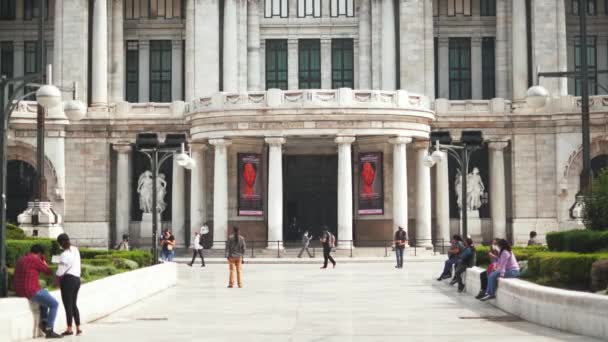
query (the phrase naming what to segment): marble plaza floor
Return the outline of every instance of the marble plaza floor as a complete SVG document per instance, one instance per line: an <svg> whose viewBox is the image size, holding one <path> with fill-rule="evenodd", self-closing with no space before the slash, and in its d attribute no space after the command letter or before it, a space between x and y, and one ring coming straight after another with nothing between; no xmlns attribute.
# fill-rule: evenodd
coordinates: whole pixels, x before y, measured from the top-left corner
<svg viewBox="0 0 608 342"><path fill-rule="evenodd" d="M442 263L429 261L406 264L404 270L395 270L392 263L374 264L339 264L336 269L319 270L318 265L303 264L299 265L282 264L276 265L244 264L245 285L243 289L227 289L227 266L214 264L204 268L180 265L178 286L122 310L96 322L83 326L84 336L67 338L63 341L95 342L150 341L236 341L240 342L259 341L267 342L278 341L333 341L337 342L354 341L467 341L596 341L590 339L557 331L521 321L489 305L437 282L433 279L439 271Z"/></svg>

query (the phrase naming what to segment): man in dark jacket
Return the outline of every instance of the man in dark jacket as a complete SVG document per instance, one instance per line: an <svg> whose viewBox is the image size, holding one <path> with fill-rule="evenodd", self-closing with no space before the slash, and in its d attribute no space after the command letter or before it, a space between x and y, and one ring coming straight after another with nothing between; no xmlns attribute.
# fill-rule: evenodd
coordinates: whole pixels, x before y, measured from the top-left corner
<svg viewBox="0 0 608 342"><path fill-rule="evenodd" d="M403 268L403 260L404 250L406 245L407 239L407 234L403 227L399 226L398 230L395 232L394 241L395 253L397 261L395 268Z"/></svg>
<svg viewBox="0 0 608 342"><path fill-rule="evenodd" d="M245 240L239 233L239 229L237 226L233 226L233 234L229 238L226 243L225 251L225 255L229 263L229 267L230 271L228 288L234 287L234 281L235 273L236 271L237 283L239 288L243 287L242 278L242 261L245 254L246 247Z"/></svg>
<svg viewBox="0 0 608 342"><path fill-rule="evenodd" d="M327 268L328 260L332 262L334 269L336 265L336 263L331 254L332 249L335 247L335 237L328 229L326 225L321 236L320 241L323 247L324 263L321 269Z"/></svg>
<svg viewBox="0 0 608 342"><path fill-rule="evenodd" d="M458 283L458 292L463 292L465 287L462 279L462 275L466 270L466 269L474 266L476 261L476 254L475 247L473 241L469 238L465 238L464 245L465 249L459 254L454 278L449 284L451 285Z"/></svg>

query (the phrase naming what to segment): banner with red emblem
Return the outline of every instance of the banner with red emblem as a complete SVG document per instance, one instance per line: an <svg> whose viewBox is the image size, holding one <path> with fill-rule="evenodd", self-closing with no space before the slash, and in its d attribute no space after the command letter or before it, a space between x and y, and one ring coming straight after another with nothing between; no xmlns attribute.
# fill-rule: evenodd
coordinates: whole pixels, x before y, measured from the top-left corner
<svg viewBox="0 0 608 342"><path fill-rule="evenodd" d="M238 216L263 216L263 210L262 181L261 154L241 153L237 154L238 162L238 189L239 193L238 200Z"/></svg>
<svg viewBox="0 0 608 342"><path fill-rule="evenodd" d="M383 173L382 152L366 152L359 153L358 168L358 173L359 177L358 184L358 215L382 215L384 202L383 195Z"/></svg>

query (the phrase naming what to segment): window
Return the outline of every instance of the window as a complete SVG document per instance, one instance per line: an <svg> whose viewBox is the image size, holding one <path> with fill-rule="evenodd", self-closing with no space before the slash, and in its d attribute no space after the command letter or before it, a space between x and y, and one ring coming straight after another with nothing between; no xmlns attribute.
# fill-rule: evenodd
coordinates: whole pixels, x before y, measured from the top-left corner
<svg viewBox="0 0 608 342"><path fill-rule="evenodd" d="M35 41L25 41L24 44L24 75L27 75L39 72L38 67L38 43ZM36 89L29 87L25 87L24 94L26 94L34 91ZM25 99L32 101L36 100L35 99L35 95L33 94Z"/></svg>
<svg viewBox="0 0 608 342"><path fill-rule="evenodd" d="M15 4L16 0L0 0L0 20L15 20L16 11Z"/></svg>
<svg viewBox="0 0 608 342"><path fill-rule="evenodd" d="M496 16L496 0L480 0L480 15L483 16Z"/></svg>
<svg viewBox="0 0 608 342"><path fill-rule="evenodd" d="M171 102L171 83L172 61L172 45L170 40L154 40L150 42L150 102Z"/></svg>
<svg viewBox="0 0 608 342"><path fill-rule="evenodd" d="M482 40L482 99L491 99L495 97L495 37L483 37Z"/></svg>
<svg viewBox="0 0 608 342"><path fill-rule="evenodd" d="M321 0L298 0L298 17L304 17L311 16L316 18L321 17Z"/></svg>
<svg viewBox="0 0 608 342"><path fill-rule="evenodd" d="M178 19L184 17L185 7L185 0L123 0L124 12L124 18L127 20L131 19L150 18Z"/></svg>
<svg viewBox="0 0 608 342"><path fill-rule="evenodd" d="M450 100L471 99L471 63L470 59L471 55L471 42L470 38L449 38L449 80Z"/></svg>
<svg viewBox="0 0 608 342"><path fill-rule="evenodd" d="M448 16L462 15L466 16L470 16L471 14L471 0L449 0L447 1L448 5Z"/></svg>
<svg viewBox="0 0 608 342"><path fill-rule="evenodd" d="M332 89L345 88L354 88L354 69L353 39L332 39Z"/></svg>
<svg viewBox="0 0 608 342"><path fill-rule="evenodd" d="M7 78L13 78L14 60L14 56L13 43L10 41L5 41L0 43L0 76L4 76ZM12 93L13 85L9 85L9 97Z"/></svg>
<svg viewBox="0 0 608 342"><path fill-rule="evenodd" d="M597 0L587 0L587 14L593 16L597 15ZM572 15L580 15L580 0L572 0L571 7Z"/></svg>
<svg viewBox="0 0 608 342"><path fill-rule="evenodd" d="M269 18L274 17L288 18L288 0L265 0L265 17Z"/></svg>
<svg viewBox="0 0 608 342"><path fill-rule="evenodd" d="M341 16L354 17L354 0L331 0L330 7L330 13L332 17L337 17Z"/></svg>
<svg viewBox="0 0 608 342"><path fill-rule="evenodd" d="M126 62L126 93L125 95L126 101L134 103L139 102L139 50L138 41L127 41Z"/></svg>
<svg viewBox="0 0 608 342"><path fill-rule="evenodd" d="M589 77L588 76L589 91L589 95L593 95L597 94L597 60L596 37L589 36L587 39L587 58ZM575 41L575 71L580 72L582 66L581 53L581 47L580 40L578 37ZM582 90L582 82L581 78L577 76L575 79L575 95L580 97Z"/></svg>
<svg viewBox="0 0 608 342"><path fill-rule="evenodd" d="M306 39L298 41L299 47L299 89L317 89L321 88L320 44L320 40L310 39Z"/></svg>
<svg viewBox="0 0 608 342"><path fill-rule="evenodd" d="M31 19L39 18L40 14L40 0L24 0L23 5L24 3L24 20L33 20ZM45 17L48 18L49 1L45 0Z"/></svg>
<svg viewBox="0 0 608 342"><path fill-rule="evenodd" d="M266 40L266 89L276 88L278 89L287 90L288 86L288 67L287 44L287 40Z"/></svg>

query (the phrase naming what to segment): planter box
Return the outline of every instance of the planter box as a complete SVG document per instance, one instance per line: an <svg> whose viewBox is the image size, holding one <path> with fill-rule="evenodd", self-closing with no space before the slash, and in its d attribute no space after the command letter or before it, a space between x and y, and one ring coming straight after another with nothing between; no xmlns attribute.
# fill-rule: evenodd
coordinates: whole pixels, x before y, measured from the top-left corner
<svg viewBox="0 0 608 342"><path fill-rule="evenodd" d="M165 263L115 275L82 285L79 292L78 305L82 323L91 322L161 291L176 285L177 281L177 263ZM7 298L0 300L0 335L3 341L18 341L30 339L38 336L38 305L32 303L24 298ZM61 332L66 329L65 313L61 300L61 296L58 290L50 292L60 304L54 331Z"/></svg>

